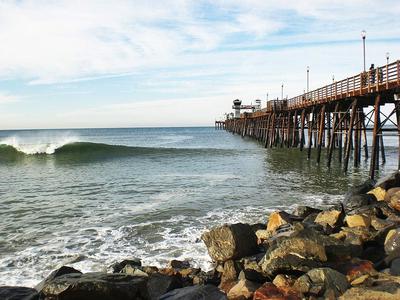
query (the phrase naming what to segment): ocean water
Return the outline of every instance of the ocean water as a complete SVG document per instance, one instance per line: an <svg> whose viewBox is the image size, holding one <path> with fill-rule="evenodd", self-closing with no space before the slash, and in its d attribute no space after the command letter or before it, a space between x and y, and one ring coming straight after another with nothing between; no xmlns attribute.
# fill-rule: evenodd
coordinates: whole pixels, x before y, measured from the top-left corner
<svg viewBox="0 0 400 300"><path fill-rule="evenodd" d="M323 207L338 202L349 186L365 180L368 175L368 161L344 175L335 161L331 170L326 170L324 159L319 167L313 158L308 162L305 152L294 149L266 149L258 142L209 127L199 128L152 128L0 131L0 285L16 285L33 286L55 269L63 265L69 265L84 271L103 271L116 261L133 257L140 257L144 263L163 267L170 259L188 259L196 266L207 269L212 266L205 247L199 238L203 232L212 226L236 222L265 223L270 212L277 209L292 210L297 204ZM386 143L387 163L380 169L381 175L397 169L397 137L388 137Z"/></svg>

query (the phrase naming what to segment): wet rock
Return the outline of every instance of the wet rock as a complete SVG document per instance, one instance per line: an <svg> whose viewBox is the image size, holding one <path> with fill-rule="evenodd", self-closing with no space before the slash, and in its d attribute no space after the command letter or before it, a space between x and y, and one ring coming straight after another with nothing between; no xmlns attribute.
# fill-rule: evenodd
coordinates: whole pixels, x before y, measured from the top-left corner
<svg viewBox="0 0 400 300"><path fill-rule="evenodd" d="M348 190L348 191L345 195L345 201L355 195L358 195L365 194L369 191L374 188L375 183L376 182L368 178L368 180L361 184L353 187Z"/></svg>
<svg viewBox="0 0 400 300"><path fill-rule="evenodd" d="M384 200L387 193L386 190L381 187L377 187L366 193L370 195L374 195L377 201L382 201Z"/></svg>
<svg viewBox="0 0 400 300"><path fill-rule="evenodd" d="M390 189L386 198L386 202L390 205L389 206L397 211L400 211L400 189L398 188L394 189Z"/></svg>
<svg viewBox="0 0 400 300"><path fill-rule="evenodd" d="M396 187L400 187L400 172L398 171L395 172L380 179L379 179L375 185L375 187L380 187L387 191L392 188Z"/></svg>
<svg viewBox="0 0 400 300"><path fill-rule="evenodd" d="M113 271L113 273L119 273L126 265L130 265L133 267L141 267L142 265L141 260L138 258L134 258L132 259L127 259L120 262L114 263L111 267Z"/></svg>
<svg viewBox="0 0 400 300"><path fill-rule="evenodd" d="M396 276L400 276L400 258L394 258L396 259L392 260L390 267L390 274Z"/></svg>
<svg viewBox="0 0 400 300"><path fill-rule="evenodd" d="M260 284L255 283L245 279L242 279L234 286L229 290L228 295L227 295L229 299L243 298L244 299L250 299L252 298L255 291L259 288Z"/></svg>
<svg viewBox="0 0 400 300"><path fill-rule="evenodd" d="M292 221L289 214L283 211L274 211L269 217L267 227L267 232L272 233L274 233L276 229L282 225L290 223L292 223Z"/></svg>
<svg viewBox="0 0 400 300"><path fill-rule="evenodd" d="M293 211L293 215L297 216L303 219L307 217L312 214L317 214L321 212L322 210L315 208L314 208L307 206L303 206L299 205L301 206L297 206L295 210Z"/></svg>
<svg viewBox="0 0 400 300"><path fill-rule="evenodd" d="M253 300L298 300L302 299L302 295L299 293L293 290L286 290L282 288L276 287L273 283L267 282L254 292L254 295Z"/></svg>
<svg viewBox="0 0 400 300"><path fill-rule="evenodd" d="M360 286L353 287L347 290L339 299L344 300L353 300L376 299L382 300L391 299L400 299L400 277L387 275L383 273L379 273L379 276L375 277L370 277L365 283Z"/></svg>
<svg viewBox="0 0 400 300"><path fill-rule="evenodd" d="M44 287L40 292L40 297L47 299L80 300L101 300L148 299L147 287L146 285L147 279L142 277L134 277L129 275L123 274L91 273L79 274L78 272L57 277L45 283Z"/></svg>
<svg viewBox="0 0 400 300"><path fill-rule="evenodd" d="M238 224L225 225L211 229L209 232L204 233L201 237L207 247L209 255L214 261L223 262L232 259L238 259L242 257L251 255L257 253L257 238L254 232L248 224L236 223Z"/></svg>
<svg viewBox="0 0 400 300"><path fill-rule="evenodd" d="M160 296L164 295L166 293L174 289L181 288L183 287L181 279L179 276L170 276L162 274L156 273L152 274L151 274L148 280L147 285L148 292L149 296L149 299L154 300L158 300Z"/></svg>
<svg viewBox="0 0 400 300"><path fill-rule="evenodd" d="M216 287L212 285L198 285L196 286L192 286L173 290L165 294L158 299L163 300L206 300L204 299L211 300L228 300L227 296Z"/></svg>
<svg viewBox="0 0 400 300"><path fill-rule="evenodd" d="M37 285L36 284L35 288L37 291L43 290L42 289L46 283L60 276L68 274L82 274L82 272L71 267L65 266L63 266L58 269L51 272L49 276Z"/></svg>
<svg viewBox="0 0 400 300"><path fill-rule="evenodd" d="M172 260L169 262L169 266L172 268L177 269L185 269L190 268L190 262L185 260L185 261L176 260Z"/></svg>
<svg viewBox="0 0 400 300"><path fill-rule="evenodd" d="M384 248L386 253L389 254L394 251L398 249L400 249L400 228L396 228L389 231L386 236L384 244Z"/></svg>
<svg viewBox="0 0 400 300"><path fill-rule="evenodd" d="M229 281L233 281L237 280L239 272L240 272L239 268L233 260L229 260L225 262L224 261L223 267L221 280L222 282Z"/></svg>
<svg viewBox="0 0 400 300"><path fill-rule="evenodd" d="M148 277L149 275L145 272L141 270L138 268L136 268L131 265L127 264L120 272L121 273L134 276L143 277Z"/></svg>
<svg viewBox="0 0 400 300"><path fill-rule="evenodd" d="M343 227L341 231L339 233L333 234L331 236L344 242L347 244L353 245L357 245L361 246L366 242L370 241L374 239L374 235L373 234L368 228L363 226L358 226L360 227ZM356 255L361 254L361 252L357 253L353 252L353 256L358 256ZM358 250L360 251L363 249L359 248Z"/></svg>
<svg viewBox="0 0 400 300"><path fill-rule="evenodd" d="M325 298L329 298L329 296L334 295L334 297L337 297L345 292L349 286L346 277L342 274L332 269L328 268L318 268L310 271L298 278L295 283L293 287L296 290L304 294L311 296L324 296Z"/></svg>
<svg viewBox="0 0 400 300"><path fill-rule="evenodd" d="M313 268L318 267L327 260L324 246L315 242L315 241L305 238L295 237L291 237L278 241L270 247L264 257L259 264L265 274L272 276L281 273L285 274L295 272L306 272Z"/></svg>
<svg viewBox="0 0 400 300"><path fill-rule="evenodd" d="M255 232L257 239L257 244L262 244L263 242L271 237L271 233L265 229L260 229Z"/></svg>
<svg viewBox="0 0 400 300"><path fill-rule="evenodd" d="M371 223L371 218L367 215L359 214L355 214L353 215L347 215L344 220L348 227L366 227L366 228L370 227Z"/></svg>
<svg viewBox="0 0 400 300"><path fill-rule="evenodd" d="M192 276L192 281L194 285L198 285L199 284L203 285L210 284L217 286L219 285L221 280L220 278L220 274L214 270L210 270L212 271L206 272L200 271L200 272Z"/></svg>
<svg viewBox="0 0 400 300"><path fill-rule="evenodd" d="M375 195L369 194L362 194L358 195L354 195L346 199L343 203L346 212L352 211L352 210L369 205L374 204L376 201Z"/></svg>
<svg viewBox="0 0 400 300"><path fill-rule="evenodd" d="M323 211L318 214L314 222L324 227L324 229L331 228L333 229L343 225L344 214L342 210L335 209L331 209L329 210Z"/></svg>
<svg viewBox="0 0 400 300"><path fill-rule="evenodd" d="M243 269L239 274L238 279L241 280L246 279L255 282L259 283L263 283L267 281L269 279L265 276L264 276L262 272L254 270L255 269Z"/></svg>
<svg viewBox="0 0 400 300"><path fill-rule="evenodd" d="M39 295L37 291L37 290L30 288L26 287L6 286L0 286L0 299L5 300L37 300L39 299Z"/></svg>
<svg viewBox="0 0 400 300"><path fill-rule="evenodd" d="M140 269L143 271L148 274L156 273L160 270L157 267L153 266L144 266Z"/></svg>

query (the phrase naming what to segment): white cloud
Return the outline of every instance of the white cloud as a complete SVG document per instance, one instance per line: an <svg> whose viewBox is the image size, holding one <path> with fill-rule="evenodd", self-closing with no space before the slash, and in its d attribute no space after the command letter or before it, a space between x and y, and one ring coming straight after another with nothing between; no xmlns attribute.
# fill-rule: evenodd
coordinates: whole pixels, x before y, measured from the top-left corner
<svg viewBox="0 0 400 300"><path fill-rule="evenodd" d="M12 95L8 93L2 92L0 90L0 105L3 104L17 102L19 101L19 97L15 95Z"/></svg>

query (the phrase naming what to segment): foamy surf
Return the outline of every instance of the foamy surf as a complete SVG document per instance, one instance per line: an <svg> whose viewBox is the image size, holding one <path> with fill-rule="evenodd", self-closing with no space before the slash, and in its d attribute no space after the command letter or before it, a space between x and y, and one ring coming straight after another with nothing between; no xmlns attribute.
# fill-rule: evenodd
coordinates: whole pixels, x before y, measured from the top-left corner
<svg viewBox="0 0 400 300"><path fill-rule="evenodd" d="M35 139L34 141L25 140L19 137L13 136L15 137L10 137L0 141L0 145L4 145L11 146L19 152L29 155L42 154L54 154L56 150L68 144L78 142L78 138L69 136L65 137L56 138L52 141L48 138L44 137Z"/></svg>

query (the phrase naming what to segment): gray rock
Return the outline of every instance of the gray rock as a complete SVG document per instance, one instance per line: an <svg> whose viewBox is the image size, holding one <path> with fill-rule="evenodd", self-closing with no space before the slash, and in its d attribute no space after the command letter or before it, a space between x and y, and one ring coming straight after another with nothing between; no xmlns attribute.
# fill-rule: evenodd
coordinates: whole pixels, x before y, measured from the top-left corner
<svg viewBox="0 0 400 300"><path fill-rule="evenodd" d="M400 171L397 171L384 177L378 180L376 184L375 183L375 187L380 187L386 190L387 190L391 189L389 188L400 187Z"/></svg>
<svg viewBox="0 0 400 300"><path fill-rule="evenodd" d="M400 258L398 258L394 259L391 263L390 270L390 274L396 276L400 276Z"/></svg>
<svg viewBox="0 0 400 300"><path fill-rule="evenodd" d="M58 269L53 271L49 276L37 285L36 284L35 288L37 291L43 290L42 289L46 283L60 276L68 274L82 274L82 272L71 267L66 266L62 266L62 267Z"/></svg>
<svg viewBox="0 0 400 300"><path fill-rule="evenodd" d="M358 195L354 195L345 199L343 202L344 207L346 212L348 212L358 208L373 204L377 201L375 196L371 194L362 194Z"/></svg>
<svg viewBox="0 0 400 300"><path fill-rule="evenodd" d="M57 277L45 283L44 287L40 292L40 297L47 299L78 300L131 300L133 299L140 300L149 298L146 285L147 279L142 277L138 277L122 274L92 273L79 274L78 272Z"/></svg>
<svg viewBox="0 0 400 300"><path fill-rule="evenodd" d="M227 296L216 287L212 285L198 285L196 286L186 287L184 288L176 289L165 294L158 299L162 300L228 300Z"/></svg>
<svg viewBox="0 0 400 300"><path fill-rule="evenodd" d="M322 211L321 210L313 207L298 205L300 206L297 206L295 210L294 210L292 214L299 217L303 219L307 217L312 214L317 214Z"/></svg>
<svg viewBox="0 0 400 300"><path fill-rule="evenodd" d="M353 187L349 189L345 195L344 199L346 202L346 199L353 197L351 196L365 194L373 188L375 184L375 181L368 179L368 180L361 184Z"/></svg>
<svg viewBox="0 0 400 300"><path fill-rule="evenodd" d="M333 294L336 298L342 294L348 289L349 285L348 281L344 275L332 269L328 268L318 268L310 271L303 275L297 279L293 288L304 294L311 296L323 296L327 298Z"/></svg>
<svg viewBox="0 0 400 300"><path fill-rule="evenodd" d="M3 300L37 300L39 296L38 292L34 289L26 287L6 286L0 286L0 299Z"/></svg>
<svg viewBox="0 0 400 300"><path fill-rule="evenodd" d="M223 262L232 259L239 259L242 257L251 255L256 253L258 249L257 244L257 237L249 224L236 223L238 224L225 225L211 229L209 232L204 233L201 237L207 247L210 257L217 262Z"/></svg>
<svg viewBox="0 0 400 300"><path fill-rule="evenodd" d="M119 273L126 265L130 265L133 267L141 267L142 265L141 260L138 258L132 258L134 259L130 259L124 260L120 262L115 263L110 267L113 269L113 273Z"/></svg>

